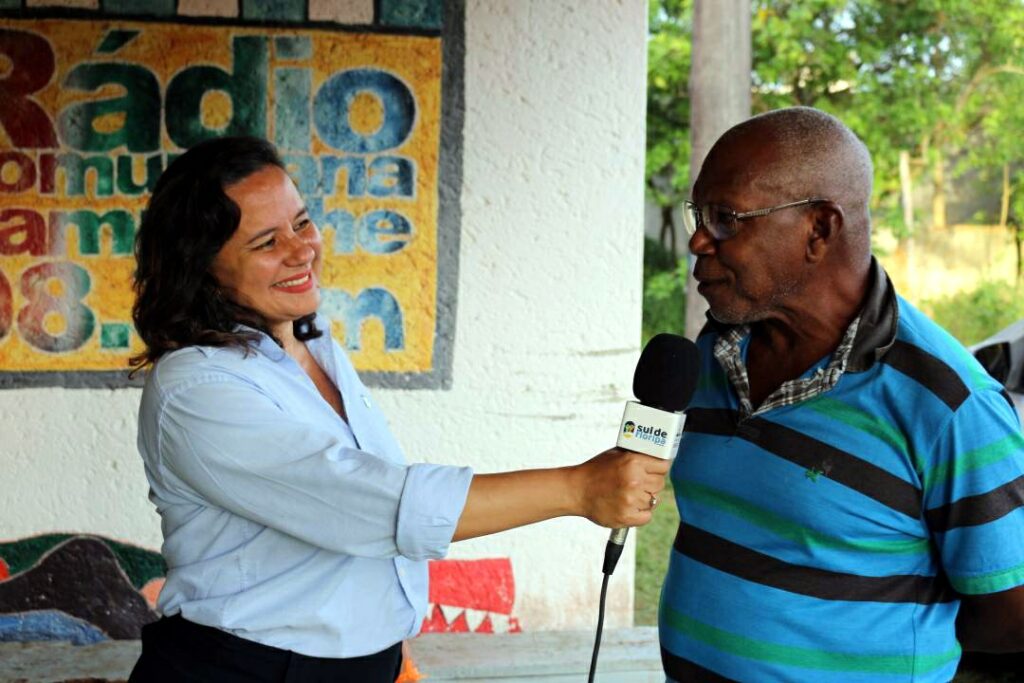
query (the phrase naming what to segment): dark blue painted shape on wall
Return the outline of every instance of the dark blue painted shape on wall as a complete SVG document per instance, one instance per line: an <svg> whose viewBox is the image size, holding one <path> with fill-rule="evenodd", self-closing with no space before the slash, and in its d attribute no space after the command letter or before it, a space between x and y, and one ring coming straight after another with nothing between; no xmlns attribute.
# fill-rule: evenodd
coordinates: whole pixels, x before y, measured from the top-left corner
<svg viewBox="0 0 1024 683"><path fill-rule="evenodd" d="M75 645L86 645L108 640L107 636L99 629L85 621L71 616L58 610L42 610L9 614L0 614L0 642L67 641Z"/></svg>
<svg viewBox="0 0 1024 683"><path fill-rule="evenodd" d="M368 318L377 318L384 328L385 341L385 350L396 351L405 348L404 323L401 309L393 294L382 288L367 288L354 297L346 292L332 289L323 289L320 312L330 318L342 321L345 327L344 347L352 351L360 350L362 323Z"/></svg>
<svg viewBox="0 0 1024 683"><path fill-rule="evenodd" d="M407 86L395 76L377 69L352 69L336 74L326 81L316 95L314 106L314 119L317 130L326 143L339 150L356 154L376 153L399 147L408 137L415 122L415 99ZM363 92L370 92L379 99L383 107L383 123L377 131L365 136L351 128L348 114L357 95Z"/></svg>

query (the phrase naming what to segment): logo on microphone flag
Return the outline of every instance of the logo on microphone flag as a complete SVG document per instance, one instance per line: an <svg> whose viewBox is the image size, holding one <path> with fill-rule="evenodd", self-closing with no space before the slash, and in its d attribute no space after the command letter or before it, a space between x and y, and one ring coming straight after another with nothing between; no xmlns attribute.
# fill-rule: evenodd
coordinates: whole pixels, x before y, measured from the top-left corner
<svg viewBox="0 0 1024 683"><path fill-rule="evenodd" d="M623 438L636 438L640 440L652 442L655 446L663 446L667 443L668 433L663 429L657 427L634 423L633 421L627 421L623 426Z"/></svg>

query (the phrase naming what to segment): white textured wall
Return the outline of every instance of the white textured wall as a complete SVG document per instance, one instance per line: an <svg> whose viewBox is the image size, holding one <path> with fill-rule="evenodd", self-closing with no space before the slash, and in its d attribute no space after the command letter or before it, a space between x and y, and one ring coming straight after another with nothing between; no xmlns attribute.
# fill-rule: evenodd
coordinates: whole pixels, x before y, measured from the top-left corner
<svg viewBox="0 0 1024 683"><path fill-rule="evenodd" d="M461 244L452 390L448 391L375 391L410 459L471 465L481 472L575 463L611 445L639 351L642 244L646 3L639 0L469 0L467 8L465 81L466 97ZM0 392L0 459L4 483L0 509L0 540L59 530L99 533L153 548L160 547L159 521L146 497L147 487L135 446L136 390L26 389ZM514 612L526 630L593 627L606 532L582 520L565 519L453 546L452 558L512 557L517 594ZM621 627L631 622L633 569L631 550L611 582L608 625Z"/></svg>

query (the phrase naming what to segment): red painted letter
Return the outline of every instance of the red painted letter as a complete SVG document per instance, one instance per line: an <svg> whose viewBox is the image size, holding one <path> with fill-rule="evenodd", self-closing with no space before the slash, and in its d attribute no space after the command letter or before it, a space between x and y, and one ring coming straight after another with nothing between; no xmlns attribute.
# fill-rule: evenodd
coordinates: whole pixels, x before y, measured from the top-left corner
<svg viewBox="0 0 1024 683"><path fill-rule="evenodd" d="M0 211L0 255L14 255L27 252L36 256L46 254L46 225L43 217L33 210L25 209L6 209Z"/></svg>
<svg viewBox="0 0 1024 683"><path fill-rule="evenodd" d="M5 78L0 79L0 123L15 146L23 148L57 148L57 139L52 121L40 105L28 97L48 84L55 70L55 58L52 48L46 39L35 34L11 30L0 30L0 53L10 60L11 67Z"/></svg>

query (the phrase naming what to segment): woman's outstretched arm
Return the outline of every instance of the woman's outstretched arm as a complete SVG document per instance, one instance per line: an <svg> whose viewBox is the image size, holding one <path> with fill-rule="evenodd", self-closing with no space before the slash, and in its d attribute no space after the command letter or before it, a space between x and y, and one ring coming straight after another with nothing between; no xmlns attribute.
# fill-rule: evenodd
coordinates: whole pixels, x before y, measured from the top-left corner
<svg viewBox="0 0 1024 683"><path fill-rule="evenodd" d="M602 526L613 528L639 526L647 523L651 517L650 501L652 496L662 490L671 461L613 448L579 465L559 468L527 470L473 476L464 508L457 525L453 540L458 541L498 532L560 516L583 516Z"/></svg>

